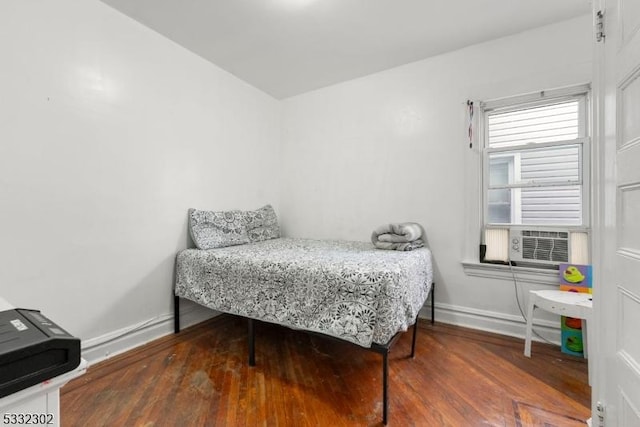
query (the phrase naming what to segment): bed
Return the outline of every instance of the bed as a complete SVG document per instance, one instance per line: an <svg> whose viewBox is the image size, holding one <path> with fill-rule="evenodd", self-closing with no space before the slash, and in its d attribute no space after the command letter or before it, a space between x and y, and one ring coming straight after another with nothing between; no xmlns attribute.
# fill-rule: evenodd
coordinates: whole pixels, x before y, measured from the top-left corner
<svg viewBox="0 0 640 427"><path fill-rule="evenodd" d="M430 294L433 322L433 274L430 250L426 248L403 252L375 249L371 243L333 240L316 240L279 237L211 249L186 249L178 253L176 260L176 280L174 289L175 331L179 333L179 302L184 298L218 311L248 318L249 365L255 365L255 344L254 321L263 321L343 340L379 353L383 355L383 423L387 423L388 403L388 353L398 336L413 324L412 357L415 352L416 323L419 312Z"/></svg>

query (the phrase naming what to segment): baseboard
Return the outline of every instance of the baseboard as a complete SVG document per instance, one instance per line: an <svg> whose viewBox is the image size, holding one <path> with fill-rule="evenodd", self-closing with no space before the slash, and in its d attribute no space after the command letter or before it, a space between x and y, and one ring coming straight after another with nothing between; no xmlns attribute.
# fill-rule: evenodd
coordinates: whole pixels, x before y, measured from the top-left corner
<svg viewBox="0 0 640 427"><path fill-rule="evenodd" d="M526 321L520 316L507 314L442 303L435 303L435 320L439 322L510 336L516 337L524 339L526 330ZM547 340L555 344L560 345L560 324L547 320L534 319L534 331L538 333ZM419 318L430 319L431 315L431 307L425 306L420 313ZM544 341L534 335L532 339L538 341Z"/></svg>
<svg viewBox="0 0 640 427"><path fill-rule="evenodd" d="M88 362L89 366L147 343L154 340L170 334L174 332L174 317L171 313L162 315L139 324L111 332L98 337L82 341L82 358ZM184 301L183 305L181 301L180 319L181 329L201 322L220 314L203 306Z"/></svg>

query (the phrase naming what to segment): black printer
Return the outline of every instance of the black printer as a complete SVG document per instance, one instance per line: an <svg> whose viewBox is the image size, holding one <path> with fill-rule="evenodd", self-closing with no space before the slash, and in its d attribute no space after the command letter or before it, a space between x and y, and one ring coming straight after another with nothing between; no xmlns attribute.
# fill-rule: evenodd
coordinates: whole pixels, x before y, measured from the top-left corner
<svg viewBox="0 0 640 427"><path fill-rule="evenodd" d="M55 377L76 368L80 363L80 340L74 337L36 310L18 309L0 311L0 398Z"/></svg>

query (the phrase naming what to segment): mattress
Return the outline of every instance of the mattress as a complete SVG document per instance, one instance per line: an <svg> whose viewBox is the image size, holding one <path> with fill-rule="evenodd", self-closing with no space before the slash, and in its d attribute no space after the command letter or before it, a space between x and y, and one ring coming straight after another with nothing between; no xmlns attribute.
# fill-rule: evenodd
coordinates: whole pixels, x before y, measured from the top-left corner
<svg viewBox="0 0 640 427"><path fill-rule="evenodd" d="M248 244L207 250L187 249L177 254L175 294L218 311L274 323L293 328L322 333L369 348L373 343L385 344L398 332L407 330L414 322L429 293L433 276L431 253L427 247L405 252L375 249L371 243L363 242L279 238Z"/></svg>

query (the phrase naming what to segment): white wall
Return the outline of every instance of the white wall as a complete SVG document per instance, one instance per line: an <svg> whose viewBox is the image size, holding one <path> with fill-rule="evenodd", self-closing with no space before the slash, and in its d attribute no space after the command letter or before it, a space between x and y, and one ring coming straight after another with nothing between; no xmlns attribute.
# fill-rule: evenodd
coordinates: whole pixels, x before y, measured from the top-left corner
<svg viewBox="0 0 640 427"><path fill-rule="evenodd" d="M0 295L16 306L38 309L77 336L87 341L148 320L166 319L170 312L175 252L187 245L186 217L189 206L207 209L254 209L270 201L278 209L279 185L275 170L281 136L281 111L279 102L96 0L8 0L0 2Z"/></svg>
<svg viewBox="0 0 640 427"><path fill-rule="evenodd" d="M435 257L438 307L447 320L471 326L513 332L510 323L518 322L520 316L515 300L513 283L505 280L491 280L467 276L460 262L473 256L479 235L474 223L478 208L478 151L468 149L466 100L486 100L576 84L590 82L592 69L591 17L579 18L464 49L284 100L283 154L281 159L283 169L281 214L286 234L299 236L367 240L375 227L385 222L418 221L424 225Z"/></svg>

